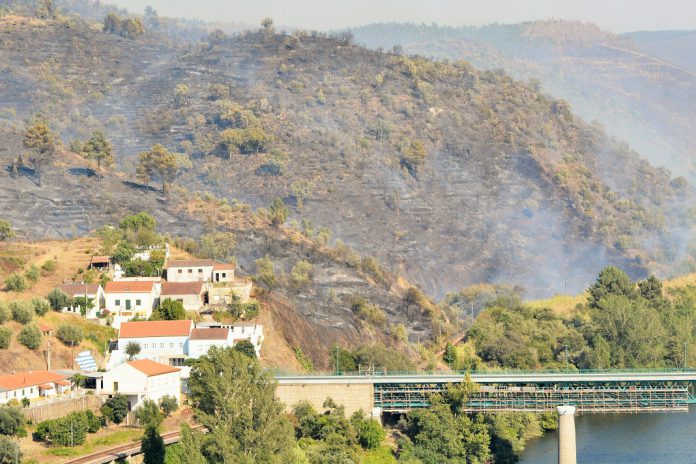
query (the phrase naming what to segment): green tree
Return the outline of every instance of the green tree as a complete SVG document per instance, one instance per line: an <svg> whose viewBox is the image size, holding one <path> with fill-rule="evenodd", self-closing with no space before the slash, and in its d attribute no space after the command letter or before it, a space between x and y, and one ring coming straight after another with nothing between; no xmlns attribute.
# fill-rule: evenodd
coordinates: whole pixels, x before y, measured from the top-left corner
<svg viewBox="0 0 696 464"><path fill-rule="evenodd" d="M145 212L141 212L136 214L124 216L119 222L119 228L125 231L132 231L147 230L152 232L156 232L156 219L151 215Z"/></svg>
<svg viewBox="0 0 696 464"><path fill-rule="evenodd" d="M60 418L46 421L48 424L46 438L51 444L72 447L82 445L86 440L89 424L86 414L81 411L72 413Z"/></svg>
<svg viewBox="0 0 696 464"><path fill-rule="evenodd" d="M27 325L22 328L19 333L17 339L20 343L30 349L35 350L39 348L41 344L42 338L41 333L39 329L36 325L30 324L32 325Z"/></svg>
<svg viewBox="0 0 696 464"><path fill-rule="evenodd" d="M287 219L289 212L282 199L278 198L275 198L272 203L269 209L271 221L274 226L279 226L285 223Z"/></svg>
<svg viewBox="0 0 696 464"><path fill-rule="evenodd" d="M234 350L243 354L251 358L257 358L256 353L254 345L248 340L241 340L234 345Z"/></svg>
<svg viewBox="0 0 696 464"><path fill-rule="evenodd" d="M22 436L26 433L24 429L25 419L21 409L16 406L0 405L0 435L9 436Z"/></svg>
<svg viewBox="0 0 696 464"><path fill-rule="evenodd" d="M306 286L310 283L311 279L311 275L313 268L312 264L304 260L300 260L295 264L291 270L290 276L294 285L299 288Z"/></svg>
<svg viewBox="0 0 696 464"><path fill-rule="evenodd" d="M258 271L256 277L256 279L262 282L267 288L270 293L278 284L278 279L276 275L273 263L269 257L265 256L266 257L258 259L255 261Z"/></svg>
<svg viewBox="0 0 696 464"><path fill-rule="evenodd" d="M101 169L102 165L107 166L107 167L112 165L114 160L113 155L113 145L106 137L103 131L99 130L93 132L91 138L83 145L83 153L86 158L95 160L97 164L97 171L99 180L101 180Z"/></svg>
<svg viewBox="0 0 696 464"><path fill-rule="evenodd" d="M13 320L21 324L25 325L32 321L35 315L34 309L30 302L18 300L11 303L12 317Z"/></svg>
<svg viewBox="0 0 696 464"><path fill-rule="evenodd" d="M133 360L141 351L141 347L139 343L132 341L128 342L125 348L125 352L129 359L129 360Z"/></svg>
<svg viewBox="0 0 696 464"><path fill-rule="evenodd" d="M55 154L55 143L54 136L45 122L38 122L28 123L24 133L23 144L25 148L32 150L29 158L34 167L38 177L38 185L41 186L42 176L44 170L51 162Z"/></svg>
<svg viewBox="0 0 696 464"><path fill-rule="evenodd" d="M151 150L139 153L136 171L136 176L147 184L150 180L159 178L162 184L162 192L165 196L168 192L169 183L170 185L183 170L187 169L191 166L190 162L186 156L170 152L160 144L156 144Z"/></svg>
<svg viewBox="0 0 696 464"><path fill-rule="evenodd" d="M385 438L386 434L382 426L375 419L370 419L368 420L362 420L358 426L358 443L365 449L377 449L381 445Z"/></svg>
<svg viewBox="0 0 696 464"><path fill-rule="evenodd" d="M128 413L128 402L125 396L120 394L116 394L110 398L107 399L101 409L102 415L108 420L116 424L120 424L124 420Z"/></svg>
<svg viewBox="0 0 696 464"><path fill-rule="evenodd" d="M165 418L168 417L174 412L178 409L178 402L176 397L170 395L166 395L160 398L159 405Z"/></svg>
<svg viewBox="0 0 696 464"><path fill-rule="evenodd" d="M7 291L21 292L27 289L28 287L26 279L23 275L16 273L12 273L6 278L4 283Z"/></svg>
<svg viewBox="0 0 696 464"><path fill-rule="evenodd" d="M145 399L135 412L135 418L142 427L153 427L156 431L160 427L164 419L159 406L153 401L149 399Z"/></svg>
<svg viewBox="0 0 696 464"><path fill-rule="evenodd" d="M283 406L275 396L276 385L271 373L263 369L258 361L234 350L212 347L192 368L189 380L189 403L194 411L195 418L208 429L209 433L203 438L202 451L209 462L233 462L241 464L263 463L270 464L287 462L294 446L292 428L287 418L282 414Z"/></svg>
<svg viewBox="0 0 696 464"><path fill-rule="evenodd" d="M33 263L25 273L25 277L27 280L33 284L37 282L40 276L40 272L38 267L35 265Z"/></svg>
<svg viewBox="0 0 696 464"><path fill-rule="evenodd" d="M453 369L457 369L458 364L457 353L455 347L451 343L447 343L443 356L443 360L449 367Z"/></svg>
<svg viewBox="0 0 696 464"><path fill-rule="evenodd" d="M47 300L49 301L51 308L55 311L60 311L62 308L71 306L72 302L69 296L59 288L54 288L56 289L51 290L47 296Z"/></svg>
<svg viewBox="0 0 696 464"><path fill-rule="evenodd" d="M231 232L212 232L206 234L201 237L199 252L198 254L202 257L219 261L225 261L232 257L236 246L236 236Z"/></svg>
<svg viewBox="0 0 696 464"><path fill-rule="evenodd" d="M186 313L182 302L178 300L173 300L169 298L165 298L156 309L152 312L151 320L182 320L186 319Z"/></svg>
<svg viewBox="0 0 696 464"><path fill-rule="evenodd" d="M160 435L156 427L150 425L147 426L144 434L141 440L141 449L143 453L143 464L164 464L165 455L166 455L164 440Z"/></svg>
<svg viewBox="0 0 696 464"><path fill-rule="evenodd" d="M651 275L646 279L638 283L638 285L640 296L647 300L652 307L659 310L664 311L668 310L670 306L670 303L668 299L663 296L663 286L661 281L653 275Z"/></svg>
<svg viewBox="0 0 696 464"><path fill-rule="evenodd" d="M12 226L10 222L5 220L0 220L0 242L7 241L15 237L14 231L12 230Z"/></svg>
<svg viewBox="0 0 696 464"><path fill-rule="evenodd" d="M293 182L290 187L299 209L302 209L304 200L310 197L315 187L314 183L306 179L302 179Z"/></svg>
<svg viewBox="0 0 696 464"><path fill-rule="evenodd" d="M12 314L12 312L10 306L7 302L4 301L0 301L0 325L4 323L11 318Z"/></svg>
<svg viewBox="0 0 696 464"><path fill-rule="evenodd" d="M69 324L62 324L58 329L56 333L57 338L63 342L66 346L72 346L79 345L84 337L83 331L81 327L75 325Z"/></svg>
<svg viewBox="0 0 696 464"><path fill-rule="evenodd" d="M596 282L589 288L589 292L588 303L591 308L597 308L601 300L611 295L620 295L631 299L635 298L636 294L635 285L628 275L621 270L613 266L608 266L601 270Z"/></svg>
<svg viewBox="0 0 696 464"><path fill-rule="evenodd" d="M23 454L18 443L5 436L0 436L0 464L15 464L22 461Z"/></svg>
<svg viewBox="0 0 696 464"><path fill-rule="evenodd" d="M181 426L180 456L177 462L171 464L207 464L208 462L202 453L203 441L204 436L201 434L195 433L186 423Z"/></svg>
<svg viewBox="0 0 696 464"><path fill-rule="evenodd" d="M31 303L35 312L39 316L44 316L51 308L49 301L43 298L35 297L31 299Z"/></svg>
<svg viewBox="0 0 696 464"><path fill-rule="evenodd" d="M119 16L113 13L109 13L104 19L103 31L107 33L118 34L121 28L120 23L121 25L121 20Z"/></svg>
<svg viewBox="0 0 696 464"><path fill-rule="evenodd" d="M0 349L8 349L10 345L12 334L12 330L6 327L0 327Z"/></svg>

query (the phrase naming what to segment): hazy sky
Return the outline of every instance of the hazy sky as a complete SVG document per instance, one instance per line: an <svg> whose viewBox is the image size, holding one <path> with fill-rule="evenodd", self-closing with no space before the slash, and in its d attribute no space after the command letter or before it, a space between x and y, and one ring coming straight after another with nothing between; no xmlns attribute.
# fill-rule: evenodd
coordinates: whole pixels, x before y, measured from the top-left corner
<svg viewBox="0 0 696 464"><path fill-rule="evenodd" d="M480 25L494 22L507 23L550 18L575 19L594 22L606 29L616 32L665 29L696 29L696 1L691 0L342 0L111 0L106 3L114 3L140 13L147 4L152 5L161 15L192 17L208 20L220 20L241 22L256 25L264 17L271 16L277 25L310 29L334 29L380 21L421 22L454 25Z"/></svg>

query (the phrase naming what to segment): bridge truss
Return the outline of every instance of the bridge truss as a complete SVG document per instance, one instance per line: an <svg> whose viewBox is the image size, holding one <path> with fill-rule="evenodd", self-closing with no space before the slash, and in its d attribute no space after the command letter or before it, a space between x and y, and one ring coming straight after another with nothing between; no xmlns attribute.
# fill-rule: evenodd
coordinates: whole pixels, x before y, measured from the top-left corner
<svg viewBox="0 0 696 464"><path fill-rule="evenodd" d="M635 413L686 412L692 400L689 381L642 381L632 382L619 381L615 382L590 382L516 383L503 383L479 385L478 392L472 394L464 409L468 412L494 413L516 411L531 412L555 411L557 405L575 405L578 413ZM434 394L443 393L451 383L380 383L378 379L374 384L374 405L384 412L400 413L417 408L427 408L430 404L430 397Z"/></svg>

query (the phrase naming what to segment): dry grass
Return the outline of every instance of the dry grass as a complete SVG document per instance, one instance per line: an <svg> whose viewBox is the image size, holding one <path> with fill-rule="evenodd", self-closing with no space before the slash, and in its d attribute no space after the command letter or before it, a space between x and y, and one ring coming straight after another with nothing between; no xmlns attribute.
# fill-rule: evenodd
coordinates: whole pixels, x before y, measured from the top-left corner
<svg viewBox="0 0 696 464"><path fill-rule="evenodd" d="M0 245L0 255L7 257L18 257L26 260L25 271L33 264L39 267L48 260L56 261L56 270L48 275L42 275L37 283L31 288L23 292L0 292L0 300L11 300L18 299L27 300L36 296L44 297L56 286L66 281L70 281L80 269L85 270L89 264L92 255L97 253L101 245L100 240L96 238L87 237L71 240L61 240L34 242L16 242Z"/></svg>
<svg viewBox="0 0 696 464"><path fill-rule="evenodd" d="M588 294L584 293L579 295L556 295L550 298L541 300L530 301L526 303L529 306L535 308L549 308L560 314L568 314L572 312L578 304L586 303Z"/></svg>

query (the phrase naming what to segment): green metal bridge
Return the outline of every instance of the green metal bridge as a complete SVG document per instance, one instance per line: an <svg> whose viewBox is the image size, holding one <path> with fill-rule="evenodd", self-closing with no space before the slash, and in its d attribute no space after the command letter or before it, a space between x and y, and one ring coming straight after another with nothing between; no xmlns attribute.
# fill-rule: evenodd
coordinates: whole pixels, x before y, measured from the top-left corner
<svg viewBox="0 0 696 464"><path fill-rule="evenodd" d="M696 402L694 387L696 380L696 370L606 370L602 371L517 371L471 372L467 374L478 387L465 406L465 411L490 413L514 411L538 412L553 411L560 405L571 405L576 407L578 413L636 413L687 412L689 404ZM400 413L416 408L428 408L432 394L442 393L451 385L464 381L466 373L402 372L365 375L350 373L299 376L276 374L279 385L323 385L329 393L332 385L336 386L371 384L373 392L372 404L383 412Z"/></svg>

